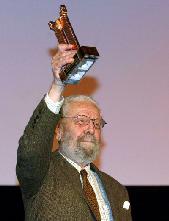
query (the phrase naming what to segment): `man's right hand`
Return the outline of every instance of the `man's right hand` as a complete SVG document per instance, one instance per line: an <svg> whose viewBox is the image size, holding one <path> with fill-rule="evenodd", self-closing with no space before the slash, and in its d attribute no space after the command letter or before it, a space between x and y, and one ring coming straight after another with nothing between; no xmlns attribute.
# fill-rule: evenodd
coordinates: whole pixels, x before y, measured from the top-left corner
<svg viewBox="0 0 169 221"><path fill-rule="evenodd" d="M63 66L67 64L75 62L73 57L77 51L78 50L74 50L74 46L69 44L59 44L57 47L57 51L55 55L55 56L52 57L51 66L52 64L52 70L54 78L50 89L48 93L49 97L54 101L52 102L56 102L60 100L60 97L65 85L62 82L59 75Z"/></svg>
<svg viewBox="0 0 169 221"><path fill-rule="evenodd" d="M57 47L57 51L55 55L55 56L52 57L52 62L51 62L54 79L56 83L57 85L57 83L62 85L62 83L60 79L59 73L61 72L61 68L65 65L71 63L75 62L74 61L73 57L77 51L72 49L75 46L68 44L59 44Z"/></svg>

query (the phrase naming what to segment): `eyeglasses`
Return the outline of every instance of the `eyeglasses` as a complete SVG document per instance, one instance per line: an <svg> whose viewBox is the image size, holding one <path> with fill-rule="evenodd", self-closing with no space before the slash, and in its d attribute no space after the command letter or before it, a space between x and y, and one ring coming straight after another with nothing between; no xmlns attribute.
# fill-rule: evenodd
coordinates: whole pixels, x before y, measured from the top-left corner
<svg viewBox="0 0 169 221"><path fill-rule="evenodd" d="M96 129L100 129L104 127L105 124L108 124L103 120L105 119L100 118L102 119L96 118L97 119L92 119L89 117L85 115L76 115L78 116L70 117L61 117L64 118L70 118L74 120L72 121L76 124L74 125L82 126L86 126L90 124L90 121L92 121L94 126Z"/></svg>

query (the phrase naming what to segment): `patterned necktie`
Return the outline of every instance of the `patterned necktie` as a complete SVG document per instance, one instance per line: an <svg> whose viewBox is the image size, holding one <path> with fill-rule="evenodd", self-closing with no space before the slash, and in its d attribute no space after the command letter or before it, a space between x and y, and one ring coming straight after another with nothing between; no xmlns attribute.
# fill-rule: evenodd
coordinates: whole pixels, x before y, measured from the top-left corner
<svg viewBox="0 0 169 221"><path fill-rule="evenodd" d="M94 215L97 221L100 221L101 219L100 213L99 210L99 206L97 201L96 196L92 187L88 180L87 175L87 171L84 169L80 171L81 177L82 177L83 185L83 192L90 208Z"/></svg>

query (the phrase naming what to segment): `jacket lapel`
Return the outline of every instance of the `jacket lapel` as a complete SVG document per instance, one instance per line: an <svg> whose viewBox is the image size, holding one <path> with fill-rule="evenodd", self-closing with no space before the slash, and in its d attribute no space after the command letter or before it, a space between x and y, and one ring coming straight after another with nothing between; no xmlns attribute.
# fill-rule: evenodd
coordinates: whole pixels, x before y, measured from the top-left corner
<svg viewBox="0 0 169 221"><path fill-rule="evenodd" d="M60 165L59 165L61 170L62 170L65 177L69 183L70 184L72 185L72 190L74 190L77 195L77 192L79 196L83 201L89 210L93 221L97 221L96 220L94 216L92 211L91 210L87 200L83 192L82 185L80 179L80 175L78 171L68 162L66 160L59 152L56 153L57 161L58 161Z"/></svg>
<svg viewBox="0 0 169 221"><path fill-rule="evenodd" d="M67 181L68 181L71 186L72 184L72 189L76 191L76 193L78 192L81 196L82 194L82 185L80 179L80 175L78 171L68 162L64 158L59 152L56 153L57 161L58 161L60 165L59 164L59 169L63 171L63 175Z"/></svg>

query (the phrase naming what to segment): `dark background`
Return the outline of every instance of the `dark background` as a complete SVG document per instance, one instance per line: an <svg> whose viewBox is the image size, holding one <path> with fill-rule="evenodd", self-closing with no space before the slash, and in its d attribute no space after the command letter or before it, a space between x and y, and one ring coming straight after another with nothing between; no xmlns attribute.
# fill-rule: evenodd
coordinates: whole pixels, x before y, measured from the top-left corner
<svg viewBox="0 0 169 221"><path fill-rule="evenodd" d="M127 186L128 192L129 192L130 200L132 208L132 213L133 221L169 221L169 186ZM19 186L1 186L0 189L0 213L2 218L0 218L1 221L12 221L10 220L24 221L24 210Z"/></svg>

